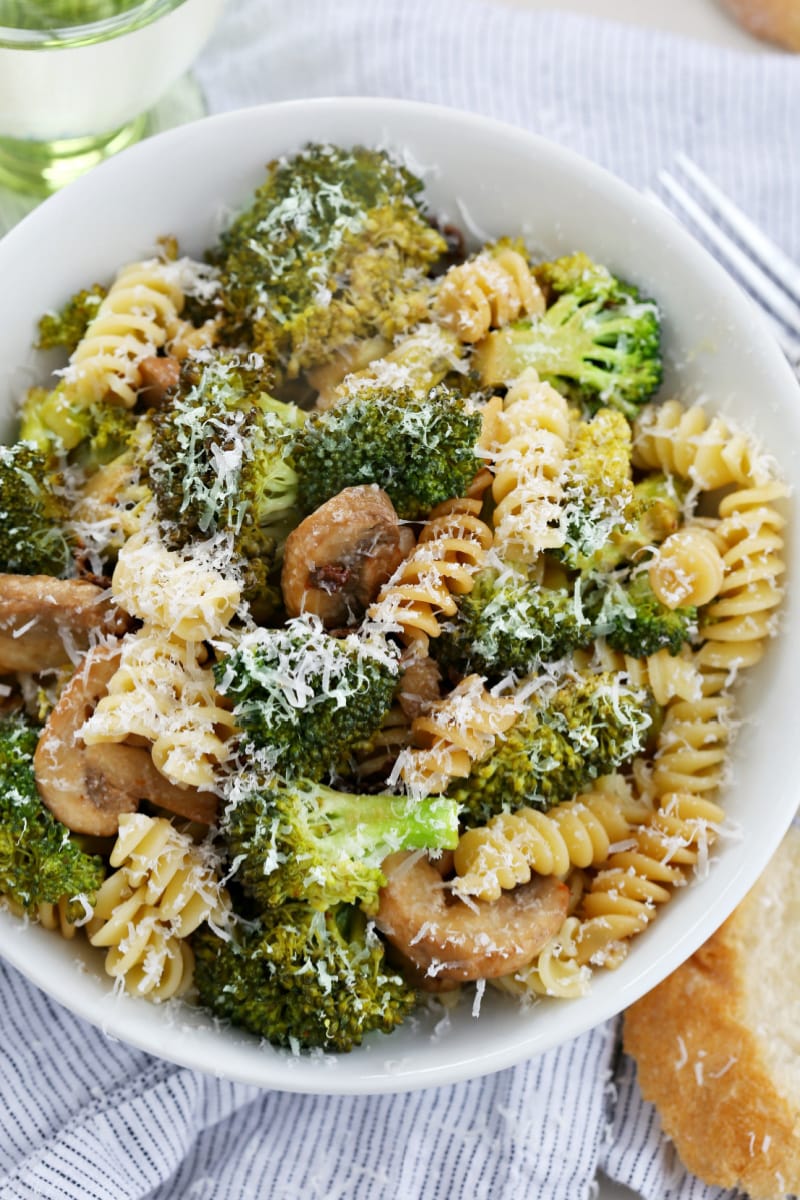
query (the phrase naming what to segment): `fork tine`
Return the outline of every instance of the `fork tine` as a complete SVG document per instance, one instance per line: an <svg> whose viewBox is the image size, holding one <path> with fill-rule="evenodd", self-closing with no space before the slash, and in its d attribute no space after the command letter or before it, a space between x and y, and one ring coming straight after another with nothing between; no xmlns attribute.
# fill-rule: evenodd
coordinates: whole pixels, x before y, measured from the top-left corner
<svg viewBox="0 0 800 1200"><path fill-rule="evenodd" d="M800 337L794 337L788 333L784 324L775 317L769 310L758 304L757 308L762 318L766 321L779 344L796 369L800 365ZM644 194L677 221L678 217L657 193L648 188L644 190ZM754 302L755 298L751 296Z"/></svg>
<svg viewBox="0 0 800 1200"><path fill-rule="evenodd" d="M761 302L784 321L790 329L800 329L800 305L775 284L773 280L719 228L688 192L667 171L661 171L658 178L669 194L703 232L716 249L729 263Z"/></svg>
<svg viewBox="0 0 800 1200"><path fill-rule="evenodd" d="M708 176L683 152L676 154L676 161L680 168L725 220L751 252L795 300L800 302L800 267L791 259L740 209L730 200Z"/></svg>

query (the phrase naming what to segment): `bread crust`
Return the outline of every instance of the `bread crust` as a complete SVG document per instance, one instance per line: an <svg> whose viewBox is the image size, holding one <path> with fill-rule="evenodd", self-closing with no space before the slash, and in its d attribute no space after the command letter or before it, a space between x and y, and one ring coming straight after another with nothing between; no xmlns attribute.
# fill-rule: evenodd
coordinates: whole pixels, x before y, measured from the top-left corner
<svg viewBox="0 0 800 1200"><path fill-rule="evenodd" d="M726 5L731 11L736 19L750 32L757 37L771 41L795 51L800 50L800 8L795 0L725 0Z"/></svg>
<svg viewBox="0 0 800 1200"><path fill-rule="evenodd" d="M626 1012L624 1027L624 1047L636 1060L642 1094L658 1108L664 1132L671 1138L685 1166L705 1182L725 1188L740 1186L756 1200L778 1200L800 1190L800 1100L776 1074L764 1049L770 1030L770 1014L765 1012L759 1029L753 1028L745 1006L749 972L772 966L774 1003L780 1006L782 987L787 1005L794 978L793 971L775 972L775 964L759 964L753 953L754 936L770 911L766 876L772 871L797 872L800 861L800 831L792 829L768 871L724 925L692 958ZM787 961L792 956L787 943Z"/></svg>

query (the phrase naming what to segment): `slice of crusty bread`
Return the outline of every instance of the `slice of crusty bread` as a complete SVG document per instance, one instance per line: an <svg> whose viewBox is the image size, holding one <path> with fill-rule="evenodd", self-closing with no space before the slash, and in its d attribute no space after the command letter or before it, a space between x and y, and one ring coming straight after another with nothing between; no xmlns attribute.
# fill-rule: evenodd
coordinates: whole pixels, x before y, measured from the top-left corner
<svg viewBox="0 0 800 1200"><path fill-rule="evenodd" d="M762 877L729 919L692 958L625 1013L624 1048L636 1059L642 1095L657 1106L663 1126L687 1168L708 1183L726 1188L738 1185L757 1200L777 1200L800 1191L800 829L792 827Z"/></svg>
<svg viewBox="0 0 800 1200"><path fill-rule="evenodd" d="M800 50L800 3L796 0L724 0L727 6L742 25L757 37L772 41L789 49Z"/></svg>

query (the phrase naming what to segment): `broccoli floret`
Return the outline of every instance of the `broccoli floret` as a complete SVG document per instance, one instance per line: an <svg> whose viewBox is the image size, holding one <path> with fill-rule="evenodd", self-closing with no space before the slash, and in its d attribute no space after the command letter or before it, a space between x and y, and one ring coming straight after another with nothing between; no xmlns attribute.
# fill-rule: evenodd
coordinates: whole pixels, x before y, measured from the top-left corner
<svg viewBox="0 0 800 1200"><path fill-rule="evenodd" d="M326 411L311 416L298 437L291 458L299 478L299 492L304 509L310 512L347 487L375 482L386 491L401 519L418 519L438 503L464 493L481 465L474 450L480 433L481 417L461 396L442 386L420 395L409 388L395 390L378 385L358 388L353 394Z"/></svg>
<svg viewBox="0 0 800 1200"><path fill-rule="evenodd" d="M12 446L0 446L0 571L12 574L43 574L61 577L69 572L72 558L63 523L68 515L67 503L54 489L54 482L45 459L31 444L20 442Z"/></svg>
<svg viewBox="0 0 800 1200"><path fill-rule="evenodd" d="M99 284L95 284L90 288L81 290L73 296L58 313L47 313L40 319L38 329L39 336L37 345L39 349L49 350L63 347L69 355L75 350L97 312L98 308L106 294L106 289Z"/></svg>
<svg viewBox="0 0 800 1200"><path fill-rule="evenodd" d="M380 334L390 340L425 317L428 292L423 272L448 249L445 241L426 219L421 204L422 183L405 168L394 163L384 152L357 147L351 150L311 144L295 157L273 162L252 203L230 226L212 256L220 269L221 299L232 341L242 340L283 368L289 378L329 359L334 351L352 341Z"/></svg>
<svg viewBox="0 0 800 1200"><path fill-rule="evenodd" d="M178 547L224 530L232 532L234 553L245 564L244 598L267 613L278 606L279 594L269 577L287 534L298 518L295 514L297 478L288 460L288 448L304 416L295 406L281 403L260 390L264 379L234 358L219 356L201 364L191 363L184 373L179 394L151 414L152 440L145 465L168 543Z"/></svg>
<svg viewBox="0 0 800 1200"><path fill-rule="evenodd" d="M454 800L434 795L419 801L396 795L348 794L308 780L285 782L274 780L238 797L227 810L221 827L239 884L260 905L272 906L298 898L321 910L340 903L361 902L367 910L376 908L379 889L386 883L380 863L396 850L454 849L458 841L458 805Z"/></svg>
<svg viewBox="0 0 800 1200"><path fill-rule="evenodd" d="M618 409L631 421L660 385L662 374L659 315L654 302L642 298L636 288L617 279L606 268L591 261L586 255L579 254L538 267L536 273L553 300L540 319L520 321L490 334L477 351L477 363L483 383L496 387L516 378L525 368L534 367L542 378L591 411L604 404Z"/></svg>
<svg viewBox="0 0 800 1200"><path fill-rule="evenodd" d="M0 720L0 893L30 912L40 904L85 897L90 904L104 877L104 865L101 858L88 855L71 839L69 832L44 806L38 794L33 767L33 757L38 739L38 730L18 716ZM72 915L79 916L85 913L84 905L76 899Z"/></svg>
<svg viewBox="0 0 800 1200"><path fill-rule="evenodd" d="M591 556L590 568L596 572L611 572L624 563L634 561L643 550L663 541L680 526L683 501L688 490L688 483L661 475L653 475L634 485L631 501L626 507L624 519L609 535L607 542Z"/></svg>
<svg viewBox="0 0 800 1200"><path fill-rule="evenodd" d="M131 448L139 420L138 415L123 406L107 403L99 403L87 409L90 422L87 437L78 447L75 454L75 461L90 474L99 467L107 465Z"/></svg>
<svg viewBox="0 0 800 1200"><path fill-rule="evenodd" d="M353 744L369 737L378 728L391 705L399 665L395 649L378 636L336 638L326 632L318 618L306 615L288 620L280 629L259 629L244 635L235 651L215 665L217 688L233 701L235 718L247 749L255 748L261 765L287 778L305 777L316 780L337 767Z"/></svg>
<svg viewBox="0 0 800 1200"><path fill-rule="evenodd" d="M622 525L627 524L629 511L634 498L631 462L632 443L630 427L621 413L609 408L602 408L591 420L580 423L567 457L562 519L566 540L557 555L568 567L585 572L595 570L612 534Z"/></svg>
<svg viewBox="0 0 800 1200"><path fill-rule="evenodd" d="M526 806L544 810L575 795L590 781L610 772L642 749L654 718L653 700L648 692L626 686L614 672L579 677L561 686L545 701L533 702L488 758L474 766L469 778L451 786L447 794L463 805L462 821L468 825L481 825L499 812Z"/></svg>
<svg viewBox="0 0 800 1200"><path fill-rule="evenodd" d="M115 459L130 446L138 420L136 414L119 405L102 402L83 407L71 399L63 385L58 385L55 389L33 388L27 392L21 413L20 439L33 443L41 453L51 457L69 453L71 459L89 472Z"/></svg>
<svg viewBox="0 0 800 1200"><path fill-rule="evenodd" d="M553 662L592 640L593 632L589 619L583 613L579 586L570 590L547 587L533 581L521 570L508 569L503 571L489 569L477 574L472 592L460 599L458 612L454 619L443 627L442 636L431 644L431 651L443 665L455 667L462 674L477 672L490 678L513 672L524 675L535 669L539 662Z"/></svg>
<svg viewBox="0 0 800 1200"><path fill-rule="evenodd" d="M697 609L691 606L668 609L654 594L646 571L633 576L626 582L613 582L607 586L596 622L598 634L605 634L608 643L615 649L638 658L646 657L666 647L671 655L676 655L684 644L692 639L697 631Z"/></svg>
<svg viewBox="0 0 800 1200"><path fill-rule="evenodd" d="M373 1030L389 1033L409 1015L416 1003L415 993L385 961L383 944L360 910L346 906L322 913L296 901L265 912L256 927L242 930L232 941L222 940L205 926L194 935L195 977L201 1002L217 1015L277 1045L348 1052Z"/></svg>

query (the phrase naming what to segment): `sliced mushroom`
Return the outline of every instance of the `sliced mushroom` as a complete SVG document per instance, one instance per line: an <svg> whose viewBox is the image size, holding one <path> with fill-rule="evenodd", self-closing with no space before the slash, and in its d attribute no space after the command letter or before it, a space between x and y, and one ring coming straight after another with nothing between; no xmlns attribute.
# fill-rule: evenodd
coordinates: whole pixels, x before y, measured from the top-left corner
<svg viewBox="0 0 800 1200"><path fill-rule="evenodd" d="M439 984L442 979L463 981L507 975L530 963L550 938L558 932L568 911L569 889L553 878L539 878L505 893L497 901L468 903L456 898L444 886L438 870L426 859L399 852L387 858L382 866L388 882L381 891L375 924L388 940L424 976Z"/></svg>
<svg viewBox="0 0 800 1200"><path fill-rule="evenodd" d="M427 655L415 652L401 660L401 677L397 698L404 714L410 721L427 712L433 703L439 700L441 695L441 672L437 663Z"/></svg>
<svg viewBox="0 0 800 1200"><path fill-rule="evenodd" d="M129 619L114 606L101 588L86 580L62 580L46 575L29 576L2 574L0 578L0 673L14 671L38 672L66 665L86 649L92 631L119 634L125 630Z"/></svg>
<svg viewBox="0 0 800 1200"><path fill-rule="evenodd" d="M175 786L156 770L148 748L112 743L85 746L78 733L104 694L119 664L119 646L95 647L86 655L82 665L65 689L50 714L34 755L34 767L37 785L43 801L56 818L74 832L103 837L117 834L120 814L136 811L141 801L145 800L193 820L211 824L216 815L216 801L213 795Z"/></svg>
<svg viewBox="0 0 800 1200"><path fill-rule="evenodd" d="M139 391L139 398L149 405L160 406L169 392L177 387L180 377L180 363L177 357L152 355L144 358L138 364L141 383Z"/></svg>
<svg viewBox="0 0 800 1200"><path fill-rule="evenodd" d="M319 616L329 629L355 623L361 617L380 589L413 547L413 535L408 527L402 525L387 494L375 485L362 485L344 489L307 517L289 536L286 543L281 581L285 606L291 616L307 611Z"/></svg>

